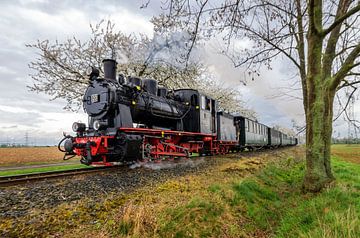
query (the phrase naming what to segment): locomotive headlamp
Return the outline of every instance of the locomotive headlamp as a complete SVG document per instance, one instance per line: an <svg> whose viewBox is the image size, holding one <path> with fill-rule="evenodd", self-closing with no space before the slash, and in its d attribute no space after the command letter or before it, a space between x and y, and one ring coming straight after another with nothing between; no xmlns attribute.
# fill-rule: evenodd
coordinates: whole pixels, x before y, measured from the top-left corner
<svg viewBox="0 0 360 238"><path fill-rule="evenodd" d="M85 70L86 75L90 76L91 72L92 74L93 68L94 67L89 66L86 70L86 72Z"/></svg>
<svg viewBox="0 0 360 238"><path fill-rule="evenodd" d="M96 120L93 122L93 128L96 130L102 129L106 127L108 125L106 121L102 121Z"/></svg>
<svg viewBox="0 0 360 238"><path fill-rule="evenodd" d="M97 77L99 76L99 70L97 68L90 66L86 69L85 74L86 72L86 76L87 74L90 78L91 80L94 76Z"/></svg>
<svg viewBox="0 0 360 238"><path fill-rule="evenodd" d="M85 131L86 127L86 125L84 123L74 122L72 126L72 130L75 132L81 132Z"/></svg>
<svg viewBox="0 0 360 238"><path fill-rule="evenodd" d="M99 130L101 126L100 121L96 120L95 120L93 124L93 128L96 130Z"/></svg>

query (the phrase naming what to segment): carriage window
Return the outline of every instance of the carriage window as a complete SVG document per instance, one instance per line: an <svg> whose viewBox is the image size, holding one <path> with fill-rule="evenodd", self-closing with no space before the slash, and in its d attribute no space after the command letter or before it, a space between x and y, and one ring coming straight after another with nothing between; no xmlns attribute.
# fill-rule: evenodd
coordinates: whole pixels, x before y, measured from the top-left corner
<svg viewBox="0 0 360 238"><path fill-rule="evenodd" d="M210 112L211 108L211 100L210 99L206 97L206 110L209 110Z"/></svg>
<svg viewBox="0 0 360 238"><path fill-rule="evenodd" d="M203 109L204 111L206 103L205 96L201 96L201 109Z"/></svg>

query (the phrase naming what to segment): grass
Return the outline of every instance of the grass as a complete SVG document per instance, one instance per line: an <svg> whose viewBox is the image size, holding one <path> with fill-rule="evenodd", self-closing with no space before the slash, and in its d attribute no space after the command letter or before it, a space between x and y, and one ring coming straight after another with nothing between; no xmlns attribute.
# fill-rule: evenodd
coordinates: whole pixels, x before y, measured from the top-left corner
<svg viewBox="0 0 360 238"><path fill-rule="evenodd" d="M300 188L303 176L304 165L301 161L288 166L284 163L269 165L256 175L237 182L226 184L211 184L207 192L214 195L207 194L200 197L194 197L187 204L168 209L165 213L166 215L159 232L160 236L169 237L173 235L177 237L186 237L190 236L201 237L213 237L224 236L235 237L247 235L253 236L265 234L277 237L360 237L360 165L356 165L342 161L338 157L333 157L333 166L337 179L337 185L318 194L302 194ZM235 219L230 219L238 216L247 221L247 224L237 224ZM260 232L252 232L260 229ZM229 222L232 226L225 224ZM224 217L229 219L224 221Z"/></svg>
<svg viewBox="0 0 360 238"><path fill-rule="evenodd" d="M55 171L63 171L72 169L85 168L90 168L90 167L85 165L79 164L73 164L71 165L61 165L45 167L37 168L29 168L17 170L14 170L0 171L0 176L13 176L23 174L28 174L44 172Z"/></svg>
<svg viewBox="0 0 360 238"><path fill-rule="evenodd" d="M337 178L337 185L327 189L319 194L302 194L301 187L304 169L304 164L302 160L297 161L290 157L286 160L271 164L253 176L237 181L229 181L225 183L216 182L209 185L207 191L198 191L194 193L194 197L187 202L177 206L164 209L160 215L160 225L157 229L156 236L163 237L213 237L226 236L230 237L253 236L298 237L359 237L360 231L360 223L359 219L360 211L360 165L356 165L343 161L337 157L332 158L334 172ZM135 234L128 231L122 235Z"/></svg>
<svg viewBox="0 0 360 238"><path fill-rule="evenodd" d="M167 182L138 189L135 193L125 195L113 194L106 197L104 201L93 204L88 198L75 204L67 204L50 211L38 211L21 219L37 221L29 225L18 220L4 222L0 228L13 229L13 236L31 234L35 236L48 236L54 234L60 234L64 237L225 237L345 237L360 237L360 164L351 163L336 155L332 157L333 170L337 179L335 184L318 194L305 194L300 191L304 170L304 152L297 148L268 155L263 154L256 158L246 159L223 158L219 164L205 172L168 180Z"/></svg>

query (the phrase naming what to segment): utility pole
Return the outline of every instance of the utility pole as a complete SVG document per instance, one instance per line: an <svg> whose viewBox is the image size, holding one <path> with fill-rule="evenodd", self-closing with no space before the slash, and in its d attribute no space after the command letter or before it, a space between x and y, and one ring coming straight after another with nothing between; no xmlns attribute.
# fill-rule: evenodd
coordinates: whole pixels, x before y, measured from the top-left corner
<svg viewBox="0 0 360 238"><path fill-rule="evenodd" d="M29 136L27 131L26 130L25 137L25 146L28 147L29 143L28 145L29 140Z"/></svg>

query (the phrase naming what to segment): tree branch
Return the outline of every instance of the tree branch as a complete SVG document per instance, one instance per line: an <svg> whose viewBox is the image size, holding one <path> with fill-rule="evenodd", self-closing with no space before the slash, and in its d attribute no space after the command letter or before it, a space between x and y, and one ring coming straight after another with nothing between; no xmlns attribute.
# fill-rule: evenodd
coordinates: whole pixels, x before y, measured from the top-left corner
<svg viewBox="0 0 360 238"><path fill-rule="evenodd" d="M305 107L305 103L307 100L307 94L306 73L306 69L305 52L304 33L303 22L303 18L301 10L301 4L300 0L296 0L296 8L297 16L296 16L298 27L298 36L299 34L297 48L300 62L300 66L299 69L303 92L303 97L304 109Z"/></svg>
<svg viewBox="0 0 360 238"><path fill-rule="evenodd" d="M203 10L206 5L208 1L209 0L205 0L204 4L203 2L202 4L196 18L194 34L194 38L192 39L190 47L187 53L186 60L186 64L187 64L190 57L191 52L193 48L197 38L199 25L200 21L200 18L202 14Z"/></svg>
<svg viewBox="0 0 360 238"><path fill-rule="evenodd" d="M357 89L356 87L352 86L353 90L348 97L347 101L341 112L333 119L333 122L337 120L342 114L343 113L345 112L349 104L352 97L356 91ZM340 106L342 106L341 103ZM339 102L340 104L340 99Z"/></svg>
<svg viewBox="0 0 360 238"><path fill-rule="evenodd" d="M337 24L334 28L333 26L330 36L328 40L323 59L323 77L326 78L330 78L333 61L335 57L336 46L339 38L340 36L341 24ZM348 9L350 5L351 1L347 0L340 0L338 6L336 15L335 19L341 18L339 17L343 15L344 15Z"/></svg>
<svg viewBox="0 0 360 238"><path fill-rule="evenodd" d="M322 31L323 36L324 35L327 35L329 33L335 28L339 25L345 20L359 11L360 11L360 1L357 6L349 10L347 13L336 18L334 22L326 29ZM339 7L341 7L340 4L342 1L339 3ZM346 3L350 4L350 1Z"/></svg>
<svg viewBox="0 0 360 238"><path fill-rule="evenodd" d="M360 63L358 63L354 64L355 59L359 56L360 52L360 42L351 52L343 63L343 64L336 74L333 77L330 83L330 88L331 90L335 90L337 88L341 81L350 70L355 67L359 65Z"/></svg>

